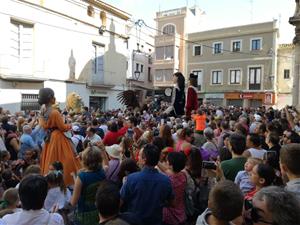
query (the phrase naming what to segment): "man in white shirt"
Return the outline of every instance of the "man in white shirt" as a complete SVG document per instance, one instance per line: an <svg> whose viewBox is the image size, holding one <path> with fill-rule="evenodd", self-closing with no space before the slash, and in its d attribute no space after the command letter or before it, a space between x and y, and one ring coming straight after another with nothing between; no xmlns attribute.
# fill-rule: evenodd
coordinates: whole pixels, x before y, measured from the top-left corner
<svg viewBox="0 0 300 225"><path fill-rule="evenodd" d="M108 131L108 126L107 126L105 118L101 118L100 120L100 124L99 128L101 128L103 130L104 134L105 135Z"/></svg>
<svg viewBox="0 0 300 225"><path fill-rule="evenodd" d="M72 128L73 134L72 138L71 138L73 143L75 147L76 150L79 142L80 140L83 144L84 140L84 138L81 134L80 136L80 127L76 125L75 124Z"/></svg>
<svg viewBox="0 0 300 225"><path fill-rule="evenodd" d="M89 141L92 144L94 144L102 140L100 136L96 134L96 129L92 127L89 127L87 130L87 134L85 138L85 141Z"/></svg>
<svg viewBox="0 0 300 225"><path fill-rule="evenodd" d="M22 180L19 187L19 192L20 200L22 204L22 210L12 214L9 214L0 219L0 225L39 225L43 224L48 225L64 225L64 221L61 215L54 213L50 213L43 209L44 202L47 195L48 187L47 181L43 176L39 175L29 175Z"/></svg>

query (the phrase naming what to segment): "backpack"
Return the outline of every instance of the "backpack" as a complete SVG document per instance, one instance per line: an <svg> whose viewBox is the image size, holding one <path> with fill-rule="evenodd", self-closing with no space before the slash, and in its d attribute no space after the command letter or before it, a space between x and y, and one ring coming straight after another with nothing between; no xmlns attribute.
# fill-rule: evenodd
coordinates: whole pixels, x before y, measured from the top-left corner
<svg viewBox="0 0 300 225"><path fill-rule="evenodd" d="M76 152L79 153L83 151L84 149L83 143L81 139L75 136L75 137L78 141L78 143L76 147Z"/></svg>
<svg viewBox="0 0 300 225"><path fill-rule="evenodd" d="M208 187L208 179L207 179L203 182L198 183L189 173L187 170L186 174L187 178L187 184L185 190L185 204L186 214L188 218L196 218L206 210L208 203L209 188Z"/></svg>

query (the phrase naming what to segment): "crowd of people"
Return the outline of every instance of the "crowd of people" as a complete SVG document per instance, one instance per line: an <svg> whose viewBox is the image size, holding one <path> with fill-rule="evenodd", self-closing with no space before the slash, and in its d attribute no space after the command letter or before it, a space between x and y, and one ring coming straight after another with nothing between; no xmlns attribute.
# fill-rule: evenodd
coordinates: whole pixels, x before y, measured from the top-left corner
<svg viewBox="0 0 300 225"><path fill-rule="evenodd" d="M13 114L4 109L0 109L1 128L0 133L0 198L0 225L22 225L41 224L58 225L62 224L87 225L105 224L132 225L176 225L195 224L200 225L247 224L300 225L300 115L294 107L286 107L281 110L263 107L256 108L220 107L207 104L197 105L197 110L191 108L187 115L166 114L169 105L164 102L151 102L141 111L129 108L104 112L98 111L90 111L86 106L79 114L73 114L51 107L55 102L54 92L50 89L43 89L40 94L41 111L18 112Z"/></svg>

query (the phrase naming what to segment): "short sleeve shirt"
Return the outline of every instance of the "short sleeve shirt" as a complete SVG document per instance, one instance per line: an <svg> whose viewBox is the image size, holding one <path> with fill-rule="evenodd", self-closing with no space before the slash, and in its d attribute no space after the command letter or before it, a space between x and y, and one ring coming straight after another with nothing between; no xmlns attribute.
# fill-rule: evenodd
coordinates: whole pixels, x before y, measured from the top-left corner
<svg viewBox="0 0 300 225"><path fill-rule="evenodd" d="M162 212L166 202L173 198L173 193L171 184L170 179L166 176L160 173L155 169L146 167L140 172L134 173L128 176L127 180L123 186L121 190L121 198L124 202L127 208L127 211L135 214L135 217L139 220L145 225L162 225Z"/></svg>
<svg viewBox="0 0 300 225"><path fill-rule="evenodd" d="M236 176L238 172L244 170L244 164L246 163L247 159L244 157L237 157L239 158L235 158L228 160L226 160L221 163L221 167L223 171L225 178L229 180L234 181Z"/></svg>

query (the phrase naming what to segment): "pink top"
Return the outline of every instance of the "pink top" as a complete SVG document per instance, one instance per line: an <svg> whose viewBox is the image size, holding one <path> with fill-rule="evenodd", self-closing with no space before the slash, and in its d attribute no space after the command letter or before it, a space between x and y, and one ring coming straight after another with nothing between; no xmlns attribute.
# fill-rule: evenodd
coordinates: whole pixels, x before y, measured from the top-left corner
<svg viewBox="0 0 300 225"><path fill-rule="evenodd" d="M177 174L171 175L169 176L175 197L174 202L175 200L174 205L176 207L167 207L163 208L163 222L167 224L179 224L185 222L186 218L185 209L185 203L184 199L185 191L187 180L186 176L184 172L180 172Z"/></svg>

